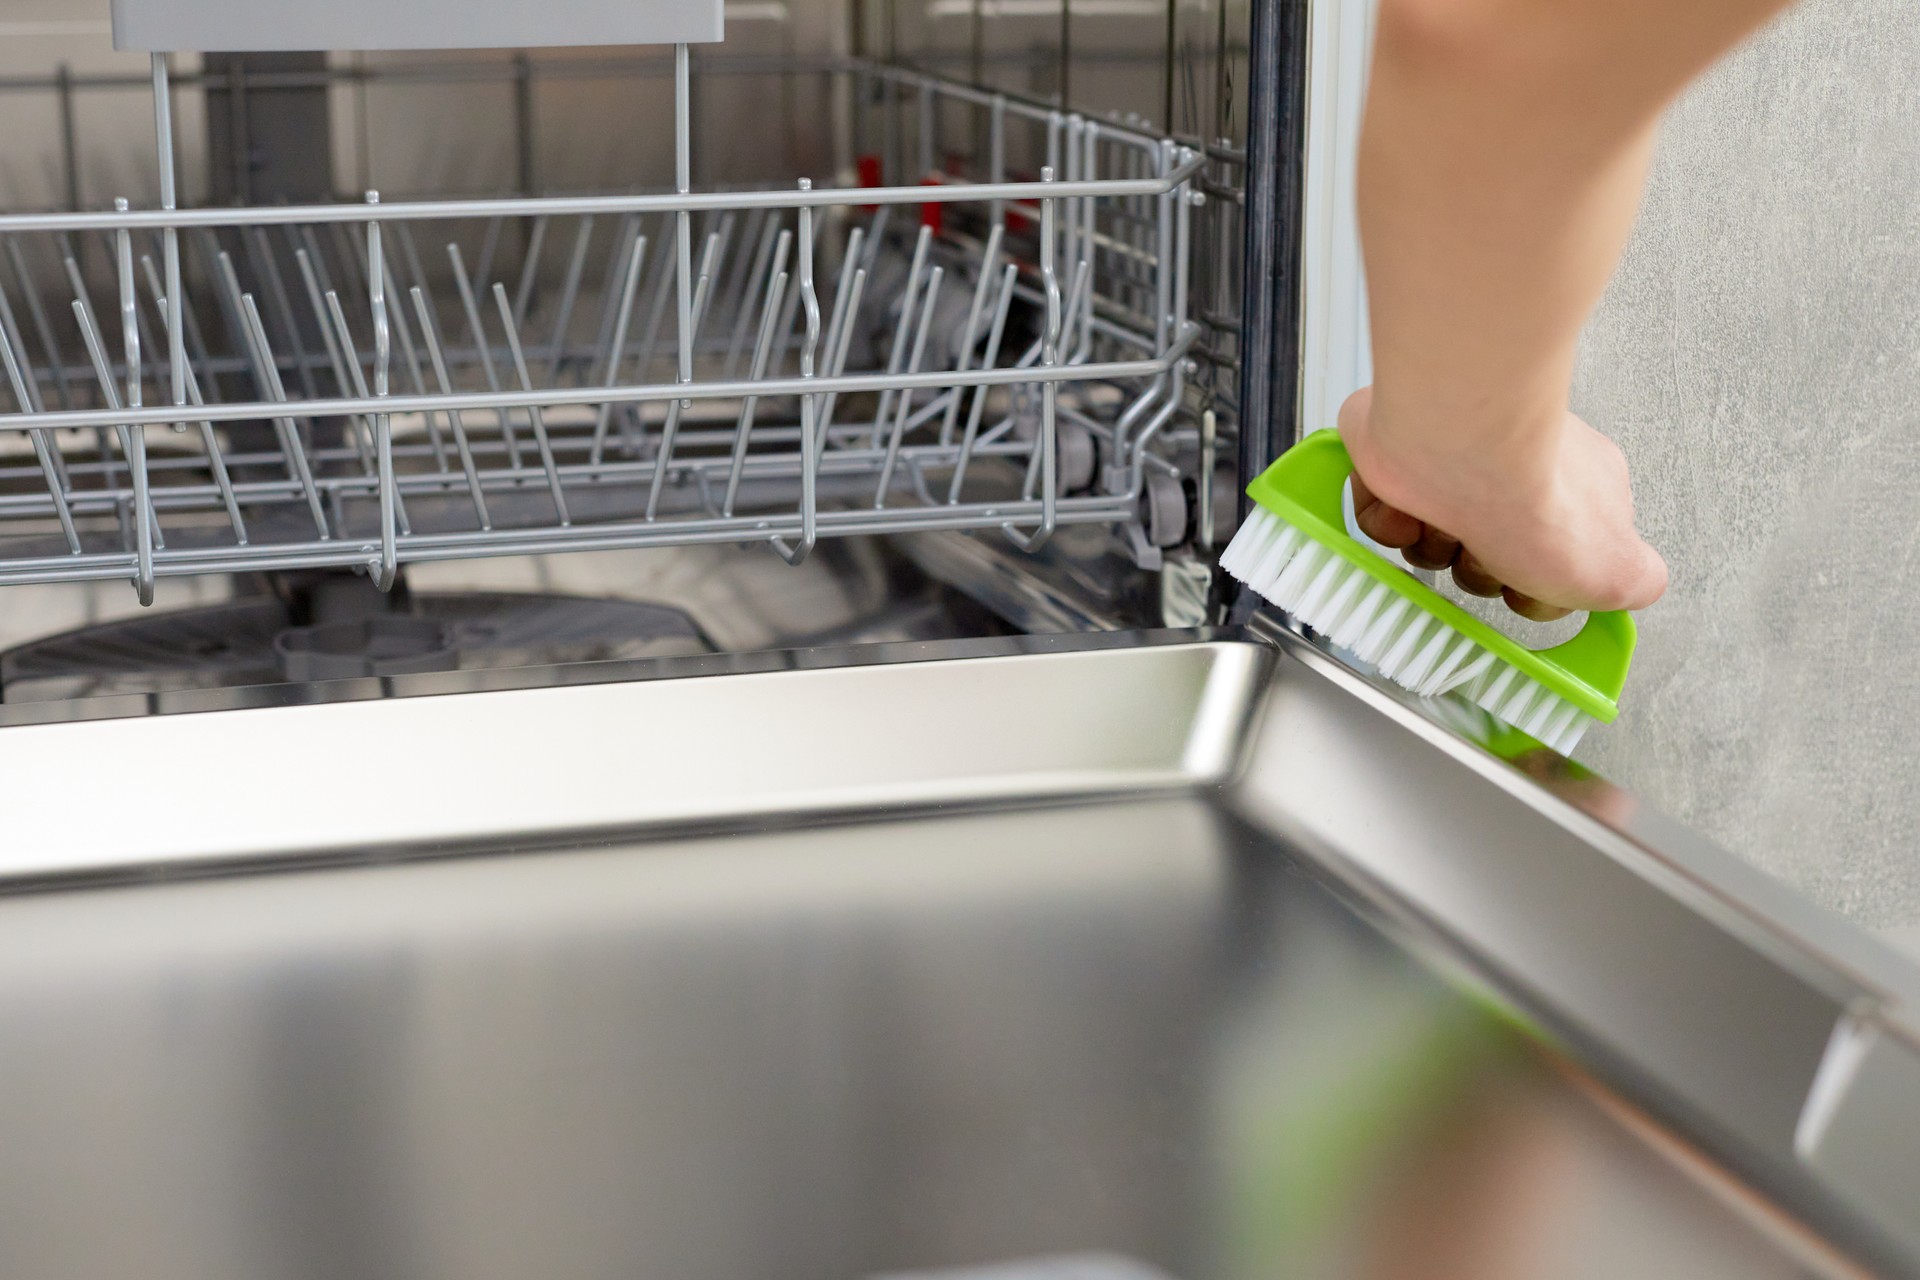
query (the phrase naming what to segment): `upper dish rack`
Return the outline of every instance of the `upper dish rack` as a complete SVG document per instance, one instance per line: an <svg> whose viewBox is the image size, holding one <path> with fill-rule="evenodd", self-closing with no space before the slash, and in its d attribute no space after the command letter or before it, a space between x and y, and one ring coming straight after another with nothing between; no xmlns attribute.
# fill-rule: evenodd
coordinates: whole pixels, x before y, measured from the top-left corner
<svg viewBox="0 0 1920 1280"><path fill-rule="evenodd" d="M407 562L626 547L761 542L796 563L825 535L996 528L1028 550L1068 523L1118 526L1145 561L1168 540L1164 500L1182 501L1167 426L1182 410L1198 325L1187 316L1192 214L1206 157L1163 137L890 66L861 64L856 76L897 117L918 119L918 145L860 165L861 187L692 191L687 46L675 52L675 184L671 193L355 203L176 209L167 62L152 60L161 207L0 216L15 288L0 288L0 352L14 411L0 415L0 584L126 578L147 603L160 576L351 566L386 587ZM983 145L961 162L936 154L934 120L962 116Z"/></svg>

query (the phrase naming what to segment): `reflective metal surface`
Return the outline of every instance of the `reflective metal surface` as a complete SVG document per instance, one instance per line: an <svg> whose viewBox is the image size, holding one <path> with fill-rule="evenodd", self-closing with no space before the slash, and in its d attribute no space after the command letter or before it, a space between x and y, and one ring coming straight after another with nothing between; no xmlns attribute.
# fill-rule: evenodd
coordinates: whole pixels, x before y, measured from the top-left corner
<svg viewBox="0 0 1920 1280"><path fill-rule="evenodd" d="M242 692L203 691L141 716L0 727L11 819L0 932L0 1275L27 1277L853 1277L1001 1264L996 1277L1290 1278L1757 1277L1911 1272L1919 1258L1905 1176L1919 1151L1910 968L1870 940L1757 883L1717 851L1668 840L1614 791L1546 762L1502 762L1291 637L1160 635L903 646L350 683L314 705L250 705ZM115 804L75 813L73 762L115 780ZM339 781L328 805L311 804L320 768Z"/></svg>

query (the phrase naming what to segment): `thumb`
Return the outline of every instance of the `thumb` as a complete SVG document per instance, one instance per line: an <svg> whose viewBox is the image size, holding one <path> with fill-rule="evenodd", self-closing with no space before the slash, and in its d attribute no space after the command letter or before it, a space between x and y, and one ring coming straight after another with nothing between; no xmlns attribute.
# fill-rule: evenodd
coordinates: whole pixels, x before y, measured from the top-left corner
<svg viewBox="0 0 1920 1280"><path fill-rule="evenodd" d="M1602 591L1596 607L1607 609L1640 610L1651 606L1665 593L1669 579L1668 566L1658 551L1636 535L1623 550L1619 563Z"/></svg>

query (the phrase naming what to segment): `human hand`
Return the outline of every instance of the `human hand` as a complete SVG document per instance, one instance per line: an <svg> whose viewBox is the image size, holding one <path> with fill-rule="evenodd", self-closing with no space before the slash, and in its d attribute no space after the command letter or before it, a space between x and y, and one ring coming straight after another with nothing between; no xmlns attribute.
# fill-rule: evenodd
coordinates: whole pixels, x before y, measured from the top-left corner
<svg viewBox="0 0 1920 1280"><path fill-rule="evenodd" d="M1409 563L1421 569L1448 570L1462 590L1480 597L1502 596L1513 612L1541 622L1560 618L1575 610L1644 609L1666 590L1665 561L1635 532L1627 464L1617 446L1575 415L1565 412L1557 432L1547 433L1547 447L1531 455L1463 457L1431 431L1403 433L1374 413L1370 387L1349 398L1339 414L1339 430L1355 466L1353 486L1356 517L1362 531L1382 545L1400 549Z"/></svg>

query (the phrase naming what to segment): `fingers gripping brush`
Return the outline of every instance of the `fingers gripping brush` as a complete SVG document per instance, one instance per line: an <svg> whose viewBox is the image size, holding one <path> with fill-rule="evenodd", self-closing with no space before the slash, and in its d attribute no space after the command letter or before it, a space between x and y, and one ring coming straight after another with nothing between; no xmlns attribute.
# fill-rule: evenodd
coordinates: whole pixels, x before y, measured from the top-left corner
<svg viewBox="0 0 1920 1280"><path fill-rule="evenodd" d="M1275 605L1419 697L1459 692L1497 718L1562 754L1570 752L1591 722L1612 723L1635 644L1635 625L1625 612L1593 612L1577 635L1552 649L1532 651L1472 615L1347 534L1342 502L1353 465L1336 431L1310 434L1247 487L1255 506L1220 558L1221 568Z"/></svg>

